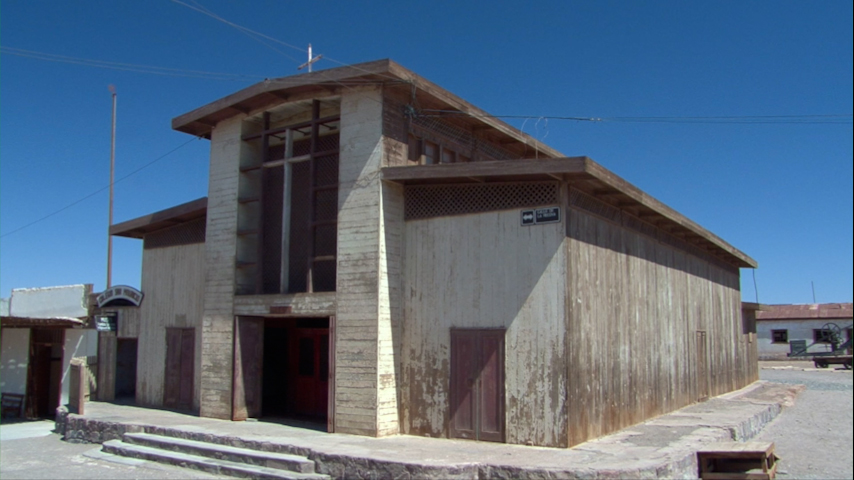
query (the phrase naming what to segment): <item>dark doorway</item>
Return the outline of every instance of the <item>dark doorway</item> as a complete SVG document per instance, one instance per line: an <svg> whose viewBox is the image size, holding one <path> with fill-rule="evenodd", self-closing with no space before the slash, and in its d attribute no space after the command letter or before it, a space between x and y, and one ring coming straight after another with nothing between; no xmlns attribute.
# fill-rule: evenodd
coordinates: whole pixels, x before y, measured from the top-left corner
<svg viewBox="0 0 854 480"><path fill-rule="evenodd" d="M137 368L137 339L124 339L120 338L117 340L115 397L125 399L135 399L135 392Z"/></svg>
<svg viewBox="0 0 854 480"><path fill-rule="evenodd" d="M236 321L233 420L260 418L264 420L332 432L333 425L329 422L332 354L329 318L284 318L238 317Z"/></svg>
<svg viewBox="0 0 854 480"><path fill-rule="evenodd" d="M53 417L59 404L61 385L64 329L32 328L30 338L30 355L28 369L26 411L28 417L34 418Z"/></svg>
<svg viewBox="0 0 854 480"><path fill-rule="evenodd" d="M504 341L505 331L501 329L451 329L451 377L450 381L451 419L451 437L498 442L504 442Z"/></svg>
<svg viewBox="0 0 854 480"><path fill-rule="evenodd" d="M164 395L164 407L182 410L191 410L193 402L195 343L195 328L166 328L166 357Z"/></svg>

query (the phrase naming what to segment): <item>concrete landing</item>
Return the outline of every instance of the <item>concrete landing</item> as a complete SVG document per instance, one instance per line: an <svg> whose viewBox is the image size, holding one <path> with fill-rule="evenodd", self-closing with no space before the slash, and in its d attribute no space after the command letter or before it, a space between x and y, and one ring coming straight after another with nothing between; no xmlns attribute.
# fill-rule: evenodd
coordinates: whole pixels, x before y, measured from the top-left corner
<svg viewBox="0 0 854 480"><path fill-rule="evenodd" d="M803 387L759 381L744 389L684 408L604 437L566 449L560 449L398 435L393 437L377 438L328 433L264 422L231 422L160 410L96 402L86 403L86 414L82 416L60 411L57 417L57 430L70 440L98 443L119 439L126 433L147 433L244 448L305 456L316 463L316 472L338 478L538 478L592 479L613 478L697 478L696 451L706 444L721 441L745 441L751 439L787 405L791 405Z"/></svg>

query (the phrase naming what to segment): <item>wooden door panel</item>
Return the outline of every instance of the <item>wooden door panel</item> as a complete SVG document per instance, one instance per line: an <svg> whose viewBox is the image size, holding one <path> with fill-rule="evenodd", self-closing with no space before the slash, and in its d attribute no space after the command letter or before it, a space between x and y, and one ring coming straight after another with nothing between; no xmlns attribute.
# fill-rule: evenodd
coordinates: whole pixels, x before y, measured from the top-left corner
<svg viewBox="0 0 854 480"><path fill-rule="evenodd" d="M263 356L263 344L264 322L263 318L247 317L239 317L236 322L234 346L233 389L232 420L245 420L249 418L257 418L261 413L261 399Z"/></svg>
<svg viewBox="0 0 854 480"><path fill-rule="evenodd" d="M455 329L451 331L450 428L451 437L501 442L504 438L504 330L495 330Z"/></svg>
<svg viewBox="0 0 854 480"><path fill-rule="evenodd" d="M177 408L180 396L181 357L182 335L181 329L166 328L166 347L164 397L164 406L170 408Z"/></svg>
<svg viewBox="0 0 854 480"><path fill-rule="evenodd" d="M457 330L451 332L451 396L451 436L457 438L476 439L476 389L475 381L477 373L477 336L474 332Z"/></svg>
<svg viewBox="0 0 854 480"><path fill-rule="evenodd" d="M296 351L294 359L294 370L296 374L295 389L295 413L299 415L314 416L326 416L328 411L328 393L329 385L328 381L329 363L329 330L325 328L298 328L294 330Z"/></svg>
<svg viewBox="0 0 854 480"><path fill-rule="evenodd" d="M504 368L503 361L504 353L503 349L504 337L504 331L488 331L481 334L479 349L481 364L479 379L479 426L478 439L483 440L501 442L504 438L503 426L504 422Z"/></svg>
<svg viewBox="0 0 854 480"><path fill-rule="evenodd" d="M193 399L195 344L195 332L193 328L182 329L181 336L180 371L178 402L179 407L190 409L192 407Z"/></svg>

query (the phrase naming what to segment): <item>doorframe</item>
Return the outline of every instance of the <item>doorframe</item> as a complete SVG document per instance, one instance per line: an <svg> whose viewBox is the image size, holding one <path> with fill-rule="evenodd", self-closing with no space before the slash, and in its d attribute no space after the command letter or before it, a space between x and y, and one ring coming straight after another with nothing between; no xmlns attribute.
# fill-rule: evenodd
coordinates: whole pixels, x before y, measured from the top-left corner
<svg viewBox="0 0 854 480"><path fill-rule="evenodd" d="M335 364L336 328L336 318L333 314L328 321L328 343L329 341L328 352L329 357L328 364L328 394L327 417L327 433L335 433L335 394L336 390L335 386L336 372Z"/></svg>
<svg viewBox="0 0 854 480"><path fill-rule="evenodd" d="M474 418L475 425L473 441L488 441L500 443L506 442L506 369L505 360L506 328L501 327L489 328L460 328L452 327L450 330L451 344L452 346L455 333L466 334L473 334L475 340L477 376L473 402L475 407ZM493 334L500 334L501 340L498 355L500 379L498 386L499 387L498 402L499 407L498 418L500 425L498 436L490 439L482 438L482 380L481 376L484 366L482 341L486 333ZM455 435L454 418L454 407L457 397L460 393L455 390L453 376L455 362L452 356L450 362L449 381L449 402L448 406L449 434L451 438L466 438ZM453 355L453 347L450 347L450 355Z"/></svg>

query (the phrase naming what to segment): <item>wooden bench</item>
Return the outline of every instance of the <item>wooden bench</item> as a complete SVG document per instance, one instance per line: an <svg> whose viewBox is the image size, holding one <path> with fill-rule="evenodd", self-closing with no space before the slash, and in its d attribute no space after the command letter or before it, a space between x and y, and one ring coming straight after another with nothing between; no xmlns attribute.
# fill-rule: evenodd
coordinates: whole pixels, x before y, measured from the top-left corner
<svg viewBox="0 0 854 480"><path fill-rule="evenodd" d="M0 417L5 418L12 416L20 418L25 396L23 394L7 393L3 392L1 401L2 407L0 411Z"/></svg>
<svg viewBox="0 0 854 480"><path fill-rule="evenodd" d="M697 453L698 466L700 479L708 480L739 479L744 480L771 480L775 478L777 465L773 442L725 442L709 444Z"/></svg>

